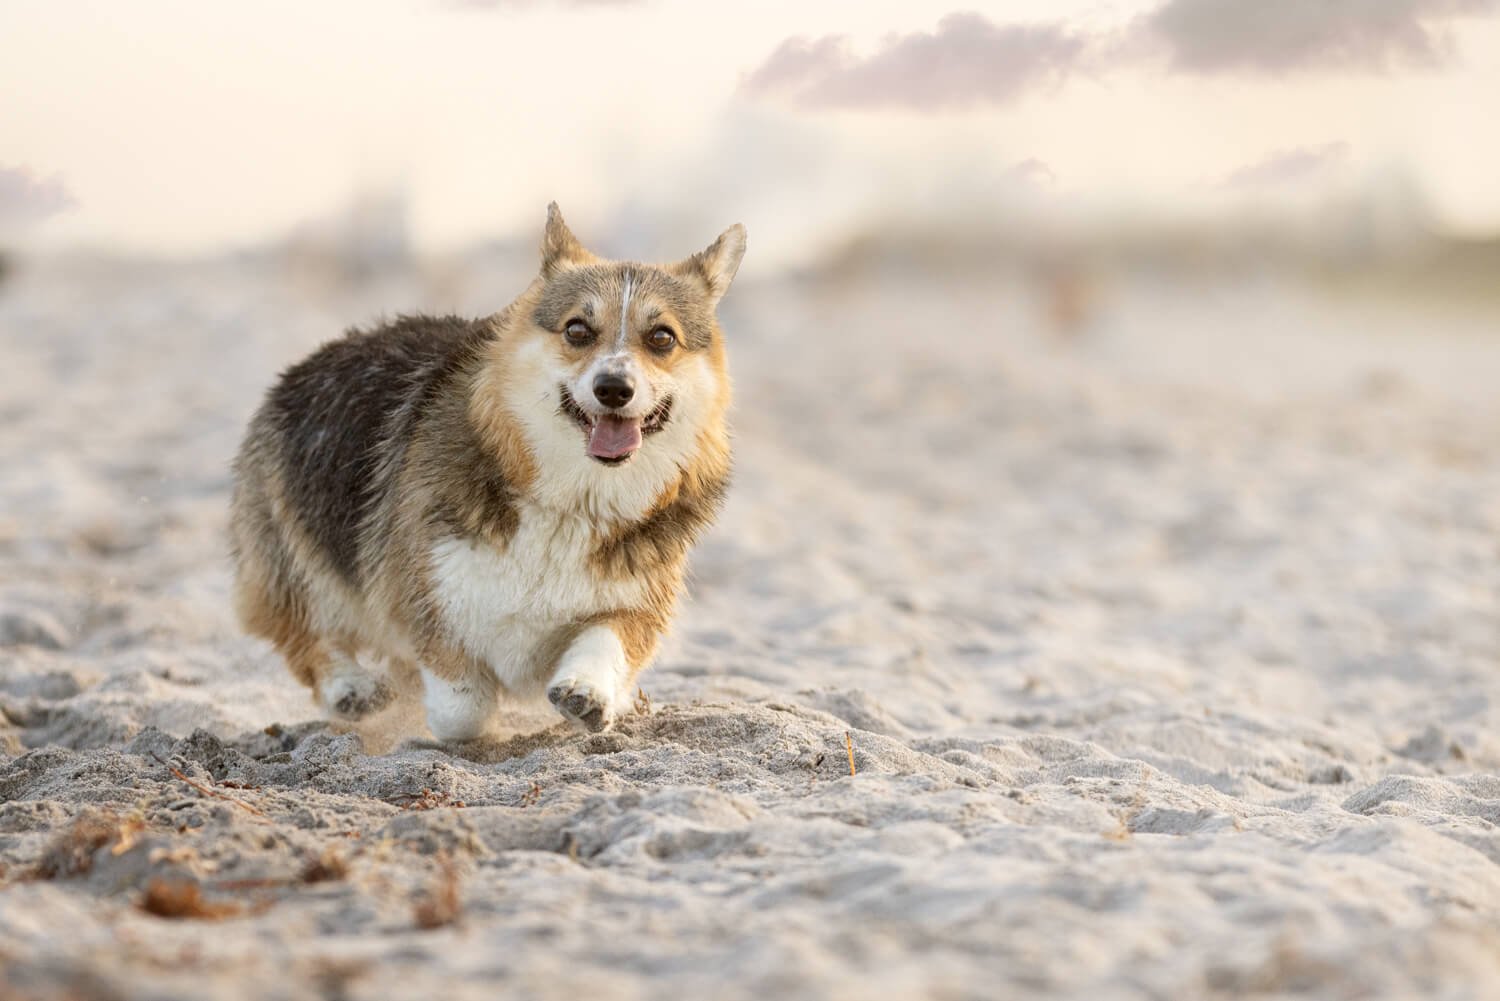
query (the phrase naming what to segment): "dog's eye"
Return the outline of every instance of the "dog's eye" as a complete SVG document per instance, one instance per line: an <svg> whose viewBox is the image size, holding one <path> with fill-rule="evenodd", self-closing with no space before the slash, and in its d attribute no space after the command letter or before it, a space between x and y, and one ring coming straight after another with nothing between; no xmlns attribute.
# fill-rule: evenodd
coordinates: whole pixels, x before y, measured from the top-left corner
<svg viewBox="0 0 1500 1001"><path fill-rule="evenodd" d="M568 322L564 331L566 339L571 343L577 345L584 345L595 339L595 333L583 320L573 319Z"/></svg>
<svg viewBox="0 0 1500 1001"><path fill-rule="evenodd" d="M664 352L671 349L677 342L677 337L673 331L665 327L658 327L647 336L647 345L654 350Z"/></svg>

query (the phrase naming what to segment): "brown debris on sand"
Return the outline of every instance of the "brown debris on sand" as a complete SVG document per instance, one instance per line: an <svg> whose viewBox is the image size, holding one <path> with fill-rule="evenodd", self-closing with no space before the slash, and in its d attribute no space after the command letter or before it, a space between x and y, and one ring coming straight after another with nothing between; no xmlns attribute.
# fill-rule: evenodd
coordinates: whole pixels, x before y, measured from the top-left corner
<svg viewBox="0 0 1500 1001"><path fill-rule="evenodd" d="M418 928L429 930L444 927L458 922L463 912L457 867L450 858L444 856L439 859L438 875L435 880L420 892L413 906L413 920Z"/></svg>
<svg viewBox="0 0 1500 1001"><path fill-rule="evenodd" d="M159 917L171 919L191 919L215 921L238 915L244 910L241 904L230 901L212 901L204 897L201 884L194 879L179 877L173 878L159 877L148 880L137 906L144 912Z"/></svg>
<svg viewBox="0 0 1500 1001"><path fill-rule="evenodd" d="M139 815L122 816L113 810L86 807L71 824L51 841L29 872L30 878L45 880L70 878L88 874L93 869L98 852L108 848L111 854L118 855L130 849L146 825Z"/></svg>

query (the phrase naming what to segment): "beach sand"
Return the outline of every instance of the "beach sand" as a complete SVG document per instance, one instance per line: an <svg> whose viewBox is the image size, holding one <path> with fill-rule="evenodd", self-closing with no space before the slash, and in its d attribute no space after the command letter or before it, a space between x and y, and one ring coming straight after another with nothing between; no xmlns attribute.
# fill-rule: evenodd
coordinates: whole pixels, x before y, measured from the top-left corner
<svg viewBox="0 0 1500 1001"><path fill-rule="evenodd" d="M1066 337L1048 327L1045 297L1020 279L909 274L910 269L740 281L723 306L736 384L737 477L723 518L694 556L692 596L644 689L641 711L600 736L572 733L539 707L518 707L495 738L448 749L431 744L410 704L353 733L326 726L267 646L239 634L229 607L225 525L230 462L246 419L275 373L348 325L419 309L496 310L526 281L526 255L502 255L340 280L270 257L166 264L74 258L23 263L0 291L0 998L985 998L1500 997L1500 343L1493 315L1315 292L1280 280L1120 278L1099 289L1097 308Z"/></svg>

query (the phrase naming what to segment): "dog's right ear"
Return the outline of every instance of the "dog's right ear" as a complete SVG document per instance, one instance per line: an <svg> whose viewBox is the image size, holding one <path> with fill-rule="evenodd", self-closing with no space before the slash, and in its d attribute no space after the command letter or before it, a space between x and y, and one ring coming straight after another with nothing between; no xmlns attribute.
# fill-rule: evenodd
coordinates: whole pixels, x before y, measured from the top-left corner
<svg viewBox="0 0 1500 1001"><path fill-rule="evenodd" d="M706 285L711 305L716 305L727 291L735 276L746 248L746 232L743 225L736 224L725 231L707 248L678 265L678 269L697 276Z"/></svg>
<svg viewBox="0 0 1500 1001"><path fill-rule="evenodd" d="M543 275L550 277L567 266L586 262L593 257L578 241L566 224L555 200L548 205L545 231L541 250Z"/></svg>

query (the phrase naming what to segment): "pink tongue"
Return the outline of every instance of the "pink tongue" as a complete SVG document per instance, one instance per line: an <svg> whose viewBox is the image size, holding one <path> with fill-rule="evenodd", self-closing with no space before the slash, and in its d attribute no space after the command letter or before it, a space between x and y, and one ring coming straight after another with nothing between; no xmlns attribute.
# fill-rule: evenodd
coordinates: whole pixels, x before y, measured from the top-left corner
<svg viewBox="0 0 1500 1001"><path fill-rule="evenodd" d="M640 420L607 416L599 419L594 426L589 438L588 451L591 456L608 459L620 458L631 453L640 447L642 439Z"/></svg>

